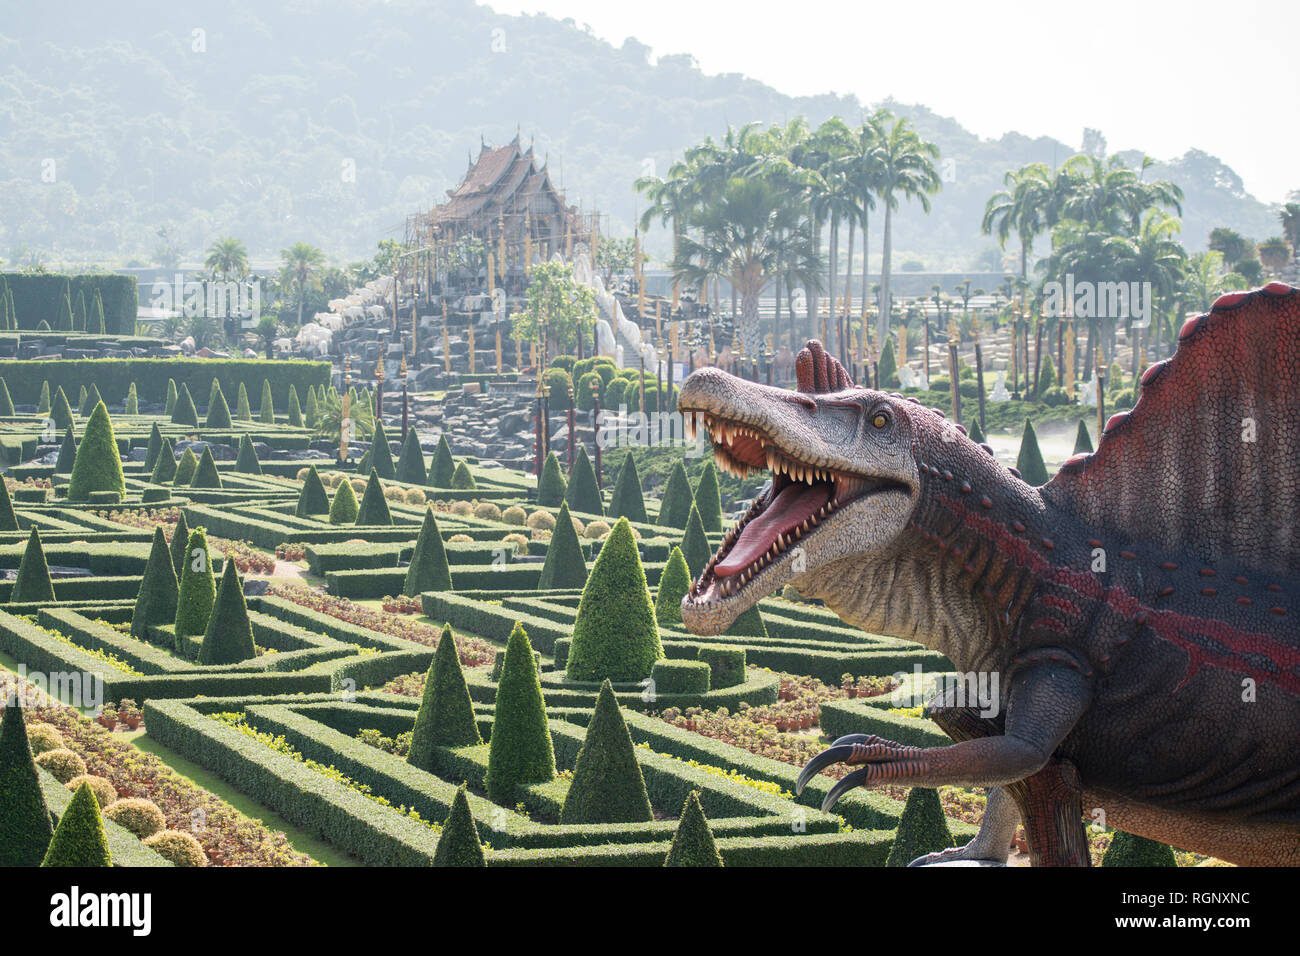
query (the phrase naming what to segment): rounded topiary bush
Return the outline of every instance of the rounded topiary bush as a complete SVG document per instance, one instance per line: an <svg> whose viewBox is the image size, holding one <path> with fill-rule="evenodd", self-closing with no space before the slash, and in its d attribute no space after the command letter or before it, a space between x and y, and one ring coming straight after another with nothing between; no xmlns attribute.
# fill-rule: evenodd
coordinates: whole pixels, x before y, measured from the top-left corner
<svg viewBox="0 0 1300 956"><path fill-rule="evenodd" d="M466 534L460 533L461 534L456 534L447 539L449 543L473 543L473 538Z"/></svg>
<svg viewBox="0 0 1300 956"><path fill-rule="evenodd" d="M53 750L65 748L65 743L62 733L55 727L47 723L31 720L27 726L27 735L32 752L37 755Z"/></svg>
<svg viewBox="0 0 1300 956"><path fill-rule="evenodd" d="M389 486L383 489L383 495L387 500L402 503L406 500L405 490L397 486Z"/></svg>
<svg viewBox="0 0 1300 956"><path fill-rule="evenodd" d="M208 865L208 858L199 841L189 833L173 830L163 830L145 839L142 843L152 849L175 866L182 867L203 867Z"/></svg>
<svg viewBox="0 0 1300 956"><path fill-rule="evenodd" d="M1042 398L1043 403L1049 406L1054 407L1066 405L1070 402L1070 398L1062 387L1057 386L1044 390Z"/></svg>
<svg viewBox="0 0 1300 956"><path fill-rule="evenodd" d="M427 501L426 493L420 489L416 488L406 490L404 499L407 504L417 506L425 504Z"/></svg>
<svg viewBox="0 0 1300 956"><path fill-rule="evenodd" d="M364 478L354 477L348 480L354 492L364 493L367 482Z"/></svg>
<svg viewBox="0 0 1300 956"><path fill-rule="evenodd" d="M459 516L470 516L473 512L473 506L470 502L458 500L451 503L449 509L452 514Z"/></svg>
<svg viewBox="0 0 1300 956"><path fill-rule="evenodd" d="M507 535L502 539L503 543L515 544L515 556L526 556L528 553L528 546L529 540L525 535L518 533L513 533Z"/></svg>
<svg viewBox="0 0 1300 956"><path fill-rule="evenodd" d="M305 481L310 471L310 468L301 468L296 473L295 477L298 482L301 482Z"/></svg>
<svg viewBox="0 0 1300 956"><path fill-rule="evenodd" d="M582 532L583 536L590 540L600 540L609 533L611 529L609 524L600 520L594 520L588 524Z"/></svg>
<svg viewBox="0 0 1300 956"><path fill-rule="evenodd" d="M519 526L525 526L527 515L525 511L521 506L513 505L504 510L501 514L501 520L507 524Z"/></svg>
<svg viewBox="0 0 1300 956"><path fill-rule="evenodd" d="M166 828L166 820L162 810L149 800L138 798L125 798L117 800L106 808L103 813L105 818L127 829L143 840Z"/></svg>
<svg viewBox="0 0 1300 956"><path fill-rule="evenodd" d="M48 770L61 784L66 784L74 778L88 773L84 760L77 754L68 748L57 748L41 753L35 757L36 764Z"/></svg>
<svg viewBox="0 0 1300 956"><path fill-rule="evenodd" d="M73 778L65 784L66 788L74 792L84 783L89 785L98 803L101 808L107 807L118 801L118 793L110 781L103 777L89 774L84 774Z"/></svg>
<svg viewBox="0 0 1300 956"><path fill-rule="evenodd" d="M1116 830L1113 835L1110 845L1102 858L1101 865L1107 867L1169 867L1177 865L1173 850L1168 845L1122 831Z"/></svg>
<svg viewBox="0 0 1300 956"><path fill-rule="evenodd" d="M539 530L553 530L555 526L555 517L548 512L539 510L534 512L527 517L527 525L530 529Z"/></svg>
<svg viewBox="0 0 1300 956"><path fill-rule="evenodd" d="M481 502L474 507L474 517L484 520L500 520L501 516L500 508L496 504L489 502Z"/></svg>

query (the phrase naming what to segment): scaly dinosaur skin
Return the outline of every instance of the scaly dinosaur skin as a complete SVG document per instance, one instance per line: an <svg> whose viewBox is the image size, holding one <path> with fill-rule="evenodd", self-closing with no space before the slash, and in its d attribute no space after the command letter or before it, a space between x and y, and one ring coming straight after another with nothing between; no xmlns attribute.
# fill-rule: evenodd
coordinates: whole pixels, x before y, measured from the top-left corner
<svg viewBox="0 0 1300 956"><path fill-rule="evenodd" d="M959 672L997 674L1001 709L994 719L979 719L963 701L938 701L935 717L957 742L944 748L913 748L861 734L841 741L808 765L799 785L831 762L861 765L830 790L827 809L851 787L883 783L1007 787L1023 818L1036 865L1088 865L1080 812L1106 811L1106 824L1241 864L1300 864L1300 572L1300 291L1275 282L1261 291L1225 297L1183 329L1177 354L1147 372L1138 406L1109 420L1096 454L1072 458L1044 488L1027 485L937 412L900 396L852 386L846 371L814 341L799 354L796 392L750 383L711 368L696 371L683 385L678 408L703 415L720 465L737 472L768 467L774 479L683 599L683 622L698 634L719 634L744 610L789 582L865 630L916 640L947 655ZM1003 841L1008 817L1004 794L997 793L993 826ZM987 838L967 850L986 853Z"/></svg>

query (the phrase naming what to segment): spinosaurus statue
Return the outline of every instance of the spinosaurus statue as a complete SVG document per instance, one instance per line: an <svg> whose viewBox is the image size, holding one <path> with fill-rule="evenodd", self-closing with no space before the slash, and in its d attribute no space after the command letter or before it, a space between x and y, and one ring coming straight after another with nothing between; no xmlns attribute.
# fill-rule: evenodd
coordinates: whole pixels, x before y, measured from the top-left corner
<svg viewBox="0 0 1300 956"><path fill-rule="evenodd" d="M857 627L918 641L947 655L959 672L998 674L999 712L991 718L949 695L930 704L930 714L956 743L923 749L865 735L845 736L807 765L797 788L833 762L858 766L830 788L824 809L856 785L992 786L981 832L970 844L916 860L1005 859L1017 822L1023 819L1033 865L1089 865L1084 814L1116 828L1243 865L1300 865L1300 289L1274 282L1261 290L1227 295L1182 328L1175 355L1145 371L1137 406L1110 418L1095 453L1074 456L1045 487L1031 487L941 414L901 395L855 387L841 365L813 340L796 357L797 391L759 385L705 367L684 382L678 408L707 427L718 463L733 473L770 470L772 479L682 600L683 621L695 634L719 634L742 612L789 581Z"/></svg>

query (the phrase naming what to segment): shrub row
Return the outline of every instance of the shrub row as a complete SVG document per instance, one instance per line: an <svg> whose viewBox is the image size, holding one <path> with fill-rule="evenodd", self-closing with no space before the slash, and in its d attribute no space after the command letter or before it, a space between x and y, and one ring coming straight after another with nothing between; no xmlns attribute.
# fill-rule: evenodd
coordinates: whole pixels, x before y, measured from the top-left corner
<svg viewBox="0 0 1300 956"><path fill-rule="evenodd" d="M116 274L83 274L79 275L15 273L9 272L0 276L12 295L20 329L35 329L44 320L51 330L56 326L59 304L69 289L74 300L84 297L89 308L97 291L103 303L105 335L133 336L138 313L137 279L133 276Z"/></svg>

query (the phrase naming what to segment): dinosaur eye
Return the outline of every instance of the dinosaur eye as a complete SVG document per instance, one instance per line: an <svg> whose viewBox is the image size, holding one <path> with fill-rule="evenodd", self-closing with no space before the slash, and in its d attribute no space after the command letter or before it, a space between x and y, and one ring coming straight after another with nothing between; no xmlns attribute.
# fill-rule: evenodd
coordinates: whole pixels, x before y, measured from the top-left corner
<svg viewBox="0 0 1300 956"><path fill-rule="evenodd" d="M873 426L878 429L885 427L888 422L887 416L883 412L878 412L872 419Z"/></svg>

